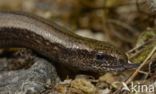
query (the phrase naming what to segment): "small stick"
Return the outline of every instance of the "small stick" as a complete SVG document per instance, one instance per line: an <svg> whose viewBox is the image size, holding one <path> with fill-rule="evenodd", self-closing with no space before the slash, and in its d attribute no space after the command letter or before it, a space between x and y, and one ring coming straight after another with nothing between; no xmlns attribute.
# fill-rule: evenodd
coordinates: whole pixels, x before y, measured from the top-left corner
<svg viewBox="0 0 156 94"><path fill-rule="evenodd" d="M128 79L128 80L125 81L125 84L129 84L135 77L141 69L147 62L149 60L156 50L156 45L152 50L144 61L136 70ZM120 88L113 93L113 94L117 94L122 88L122 87L123 86L119 87Z"/></svg>

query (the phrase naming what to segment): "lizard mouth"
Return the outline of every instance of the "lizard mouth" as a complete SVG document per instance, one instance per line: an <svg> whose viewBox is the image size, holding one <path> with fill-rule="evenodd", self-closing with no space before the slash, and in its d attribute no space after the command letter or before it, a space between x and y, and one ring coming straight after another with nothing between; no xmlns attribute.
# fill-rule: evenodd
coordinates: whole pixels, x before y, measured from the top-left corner
<svg viewBox="0 0 156 94"><path fill-rule="evenodd" d="M124 65L125 69L133 69L137 68L140 64L128 64L130 63Z"/></svg>
<svg viewBox="0 0 156 94"><path fill-rule="evenodd" d="M138 68L137 67L140 65L138 64L130 64L128 63L124 65L119 65L109 66L105 66L108 70L109 71L118 71L116 72L121 71L128 69L127 70Z"/></svg>
<svg viewBox="0 0 156 94"><path fill-rule="evenodd" d="M104 66L106 67L108 71L121 71L125 69L125 67L121 66L117 65L119 66Z"/></svg>

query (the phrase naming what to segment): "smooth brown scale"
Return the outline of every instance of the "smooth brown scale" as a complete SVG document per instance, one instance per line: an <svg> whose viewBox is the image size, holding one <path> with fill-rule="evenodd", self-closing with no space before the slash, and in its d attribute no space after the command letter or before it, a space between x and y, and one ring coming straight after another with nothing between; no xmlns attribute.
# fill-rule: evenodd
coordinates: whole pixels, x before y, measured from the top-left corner
<svg viewBox="0 0 156 94"><path fill-rule="evenodd" d="M54 23L51 23L44 19L40 17L36 16L32 16L25 13L4 12L0 12L0 46L1 48L12 47L22 47L29 48L33 50L43 56L49 59L54 61L59 62L59 64L75 70L88 71L92 72L101 73L108 71L121 71L127 68L126 66L131 66L128 63L127 57L122 51L106 42L94 40L92 39L82 37L75 34L61 27ZM102 58L98 58L96 57L100 54L99 53L105 56ZM134 68L132 67L134 66L130 67L129 68Z"/></svg>

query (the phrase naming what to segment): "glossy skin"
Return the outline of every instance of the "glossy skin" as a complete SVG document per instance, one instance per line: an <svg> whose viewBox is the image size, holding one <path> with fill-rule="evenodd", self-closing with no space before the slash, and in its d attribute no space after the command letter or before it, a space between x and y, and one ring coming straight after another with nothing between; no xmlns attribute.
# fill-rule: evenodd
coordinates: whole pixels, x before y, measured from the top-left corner
<svg viewBox="0 0 156 94"><path fill-rule="evenodd" d="M46 57L54 61L56 61L63 65L67 66L73 69L78 70L94 72L101 73L108 71L121 71L127 68L131 68L134 66L128 63L127 57L123 52L111 45L105 42L86 38L77 35L61 27L54 23L46 21L46 20L40 17L24 13L6 12L0 12L0 46L1 48L12 47L22 47L29 48Z"/></svg>

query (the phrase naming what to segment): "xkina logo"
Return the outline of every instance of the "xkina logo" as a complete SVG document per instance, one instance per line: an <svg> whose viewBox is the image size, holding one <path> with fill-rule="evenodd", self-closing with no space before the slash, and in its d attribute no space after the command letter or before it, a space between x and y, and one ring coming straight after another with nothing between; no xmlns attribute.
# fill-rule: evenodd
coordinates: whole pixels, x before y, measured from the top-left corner
<svg viewBox="0 0 156 94"><path fill-rule="evenodd" d="M153 84L148 85L139 83L140 82L136 83L131 82L129 88L126 83L122 82L123 86L122 90L125 91L132 92L145 93L154 93L155 91L155 85Z"/></svg>

